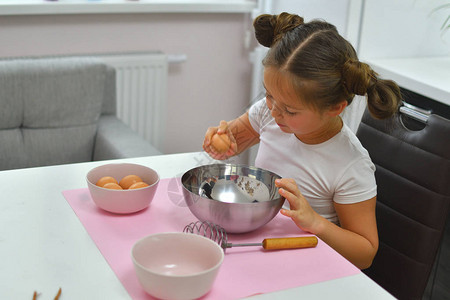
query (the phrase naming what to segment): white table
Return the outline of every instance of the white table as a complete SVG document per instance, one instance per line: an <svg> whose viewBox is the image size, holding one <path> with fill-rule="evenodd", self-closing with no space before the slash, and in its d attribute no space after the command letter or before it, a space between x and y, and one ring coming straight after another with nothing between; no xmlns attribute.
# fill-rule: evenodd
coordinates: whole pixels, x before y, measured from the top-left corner
<svg viewBox="0 0 450 300"><path fill-rule="evenodd" d="M0 299L31 299L35 290L40 293L38 299L53 299L60 287L62 288L61 300L78 299L130 299L130 297L63 196L61 191L86 187L85 176L89 170L107 161L74 164L4 171L0 171ZM253 297L250 299L300 299L344 299L395 299L363 273L356 275L302 287ZM118 160L108 162L127 162L143 164L153 168L164 178L179 176L193 167L214 162L203 152L188 153Z"/></svg>
<svg viewBox="0 0 450 300"><path fill-rule="evenodd" d="M402 87L447 105L450 105L450 56L439 56L435 57L419 57L407 58L367 59L368 62L381 77L391 79L395 81Z"/></svg>

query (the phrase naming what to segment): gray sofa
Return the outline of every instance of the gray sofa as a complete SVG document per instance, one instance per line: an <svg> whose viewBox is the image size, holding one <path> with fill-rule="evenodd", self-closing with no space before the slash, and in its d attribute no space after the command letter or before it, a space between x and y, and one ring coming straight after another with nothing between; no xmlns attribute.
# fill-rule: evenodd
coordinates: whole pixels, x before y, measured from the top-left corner
<svg viewBox="0 0 450 300"><path fill-rule="evenodd" d="M116 100L115 71L95 57L73 57L29 58L0 60L0 170L111 159L155 155L162 153L138 135L116 117Z"/></svg>

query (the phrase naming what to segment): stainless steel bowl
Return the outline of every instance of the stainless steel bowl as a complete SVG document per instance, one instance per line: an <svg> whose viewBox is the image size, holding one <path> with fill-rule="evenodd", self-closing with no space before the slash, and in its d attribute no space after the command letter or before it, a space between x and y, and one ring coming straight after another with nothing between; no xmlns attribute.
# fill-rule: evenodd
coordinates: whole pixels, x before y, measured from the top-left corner
<svg viewBox="0 0 450 300"><path fill-rule="evenodd" d="M250 166L230 164L213 164L194 168L186 172L181 179L184 197L191 212L201 221L209 221L221 226L229 233L241 233L253 231L261 227L274 218L282 206L285 199L279 195L275 180L281 178L279 175L266 170Z"/></svg>

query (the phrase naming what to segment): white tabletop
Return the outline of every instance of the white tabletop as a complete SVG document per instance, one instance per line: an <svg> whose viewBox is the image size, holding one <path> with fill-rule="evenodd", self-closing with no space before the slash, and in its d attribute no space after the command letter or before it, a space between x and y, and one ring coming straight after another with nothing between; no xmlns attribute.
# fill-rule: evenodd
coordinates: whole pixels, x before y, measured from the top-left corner
<svg viewBox="0 0 450 300"><path fill-rule="evenodd" d="M53 299L61 286L62 290L61 299L130 299L130 297L63 196L61 191L86 187L85 175L91 168L107 163L106 161L4 171L0 172L0 293L2 299L32 299L34 290L40 293L38 299ZM252 297L254 299L298 299L300 295L304 299L393 299L393 297L362 273L360 274L288 290ZM193 167L214 162L203 152L187 153L108 161L109 162L129 162L143 164L156 170L163 179L182 175L186 171Z"/></svg>
<svg viewBox="0 0 450 300"><path fill-rule="evenodd" d="M423 95L447 105L450 105L450 56L438 56L436 57L393 58L383 59L367 59L368 62L381 77L394 80L401 86L419 94Z"/></svg>

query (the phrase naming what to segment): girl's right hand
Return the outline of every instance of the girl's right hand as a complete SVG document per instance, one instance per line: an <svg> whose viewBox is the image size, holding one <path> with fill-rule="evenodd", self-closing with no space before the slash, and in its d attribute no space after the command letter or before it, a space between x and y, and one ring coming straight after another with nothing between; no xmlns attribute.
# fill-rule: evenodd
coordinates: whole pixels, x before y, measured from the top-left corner
<svg viewBox="0 0 450 300"><path fill-rule="evenodd" d="M219 160L224 160L228 158L237 154L237 144L235 139L231 131L228 126L228 122L221 120L219 127L212 127L208 128L207 132L206 132L203 144L203 149L213 158ZM211 143L212 137L216 134L220 135L224 134L228 136L230 140L230 147L226 152L222 153L218 152Z"/></svg>

